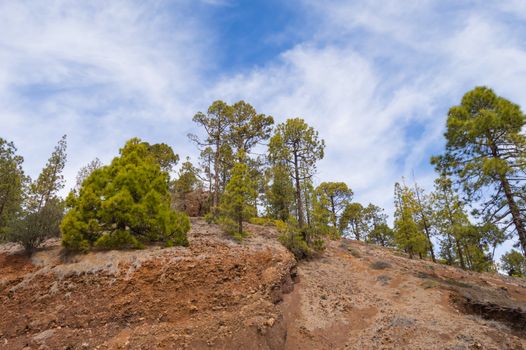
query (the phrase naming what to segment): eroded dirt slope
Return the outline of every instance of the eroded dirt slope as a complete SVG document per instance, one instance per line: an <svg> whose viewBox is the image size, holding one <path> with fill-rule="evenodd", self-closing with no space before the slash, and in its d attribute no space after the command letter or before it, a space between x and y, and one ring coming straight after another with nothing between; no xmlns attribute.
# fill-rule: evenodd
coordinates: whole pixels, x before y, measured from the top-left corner
<svg viewBox="0 0 526 350"><path fill-rule="evenodd" d="M526 347L526 280L487 274L471 273L421 260L412 260L398 256L390 250L357 242L343 240L338 242L330 242L324 255L319 259L298 265L299 282L292 293L286 296L284 305L285 317L289 325L285 349L522 349Z"/></svg>
<svg viewBox="0 0 526 350"><path fill-rule="evenodd" d="M16 253L16 245L0 246L0 349L322 349L526 349L526 280L488 274L471 273L421 260L410 260L391 250L347 240L328 242L326 252L320 258L298 263L276 240L276 231L271 228L249 225L252 237L239 244L226 237L216 225L208 225L200 219L192 219L189 248L150 248L140 251L100 252L61 258L58 242L52 242L30 260Z"/></svg>
<svg viewBox="0 0 526 350"><path fill-rule="evenodd" d="M283 347L286 336L286 328L277 304L281 299L281 289L291 290L290 270L296 265L293 257L273 238L274 231L253 226L249 227L254 236L239 244L224 236L216 225L208 225L199 219L193 219L189 248L150 248L142 251L100 252L74 256L67 259L61 258L58 242L51 242L46 250L36 253L31 260L13 253L14 246L4 246L0 258L0 298L1 304L0 331L0 349L109 349L130 348L137 349L206 349L210 348L239 349L273 349Z"/></svg>

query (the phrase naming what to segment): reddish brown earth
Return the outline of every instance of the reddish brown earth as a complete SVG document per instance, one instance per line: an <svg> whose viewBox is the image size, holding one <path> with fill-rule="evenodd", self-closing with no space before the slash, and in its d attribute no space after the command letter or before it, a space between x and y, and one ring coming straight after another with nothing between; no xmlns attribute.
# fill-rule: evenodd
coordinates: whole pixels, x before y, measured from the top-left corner
<svg viewBox="0 0 526 350"><path fill-rule="evenodd" d="M47 247L29 259L18 253L18 246L0 245L0 349L376 349L522 349L526 347L526 280L487 274L470 273L420 260L410 260L390 250L346 240L328 242L327 250L321 257L296 265L295 259L276 240L277 233L272 228L248 225L252 236L239 244L224 236L220 229L199 219L192 219L193 227L189 235L190 247L164 248L152 247L145 250L98 252L67 257L62 255L58 242L48 242Z"/></svg>

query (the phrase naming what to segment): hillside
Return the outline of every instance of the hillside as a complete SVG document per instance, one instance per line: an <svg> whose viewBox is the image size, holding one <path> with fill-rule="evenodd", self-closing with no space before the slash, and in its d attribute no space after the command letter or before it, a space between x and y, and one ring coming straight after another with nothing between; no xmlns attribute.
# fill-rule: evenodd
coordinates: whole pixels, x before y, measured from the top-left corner
<svg viewBox="0 0 526 350"><path fill-rule="evenodd" d="M276 232L272 228L248 225L252 236L240 244L223 235L220 229L199 219L192 219L189 248L169 248L151 247L145 250L96 252L83 255L63 256L58 241L49 241L45 248L29 259L19 254L16 245L0 246L0 296L2 307L0 322L0 349L9 349L332 349L521 349L526 347L526 280L474 273L419 260L410 260L388 249L345 240L330 242L322 257L296 265L292 255L276 241Z"/></svg>

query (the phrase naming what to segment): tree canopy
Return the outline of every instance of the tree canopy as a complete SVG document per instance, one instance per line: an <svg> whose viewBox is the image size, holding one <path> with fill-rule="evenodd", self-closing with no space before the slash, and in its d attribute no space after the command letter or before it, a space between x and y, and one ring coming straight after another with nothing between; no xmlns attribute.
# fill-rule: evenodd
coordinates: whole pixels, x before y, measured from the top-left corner
<svg viewBox="0 0 526 350"><path fill-rule="evenodd" d="M9 240L21 244L24 248L26 253L30 254L43 243L47 238L60 236L59 226L64 214L64 204L58 193L64 186L64 179L62 174L66 161L66 136L64 135L58 143L44 167L35 181L27 178L26 185L23 189L23 200L20 204L16 213L16 217L12 217L8 231Z"/></svg>
<svg viewBox="0 0 526 350"><path fill-rule="evenodd" d="M190 227L188 218L183 214L171 210L168 187L168 174L162 170L157 156L147 144L135 138L128 141L120 151L120 156L114 158L111 164L94 170L83 183L78 195L70 193L67 203L70 208L61 225L63 244L66 248L77 250L86 250L93 246L105 248L111 248L127 246L134 247L141 247L142 243L161 241L168 245L188 245L186 234Z"/></svg>
<svg viewBox="0 0 526 350"><path fill-rule="evenodd" d="M446 137L447 142L444 154L432 159L439 172L450 174L462 189L470 202L481 202L475 213L485 221L498 224L505 230L509 230L517 234L524 254L526 254L526 233L524 213L524 194L526 162L524 158L526 154L526 138L522 132L526 119L519 106L502 97L497 96L491 89L484 87L477 87L463 95L460 105L452 107L448 112Z"/></svg>
<svg viewBox="0 0 526 350"><path fill-rule="evenodd" d="M324 157L325 140L320 139L317 131L300 118L288 119L283 123L278 125L275 132L270 141L269 148L269 159L274 164L280 164L288 170L295 186L296 214L300 228L303 228L305 224L305 217L304 206L302 200L302 189L307 181L311 179L316 170L316 163Z"/></svg>
<svg viewBox="0 0 526 350"><path fill-rule="evenodd" d="M9 224L19 210L22 203L24 191L24 186L26 179L22 168L23 158L17 154L17 149L13 143L0 138L0 241L6 239Z"/></svg>

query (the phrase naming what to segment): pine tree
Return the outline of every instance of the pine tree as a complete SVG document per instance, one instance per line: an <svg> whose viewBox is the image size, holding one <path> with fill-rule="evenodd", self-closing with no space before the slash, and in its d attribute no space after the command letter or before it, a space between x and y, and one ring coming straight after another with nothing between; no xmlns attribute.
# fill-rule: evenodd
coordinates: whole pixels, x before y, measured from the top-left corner
<svg viewBox="0 0 526 350"><path fill-rule="evenodd" d="M226 185L226 167L231 163L226 160L225 152L229 150L228 139L228 133L232 119L232 115L233 111L231 106L219 100L212 103L206 114L199 112L193 117L193 121L204 128L206 134L205 138L201 140L197 135L191 134L187 136L200 147L202 147L202 152L206 151L210 161L210 166L209 170L212 178L212 211L215 213L219 204L221 189L221 176L225 181L222 182Z"/></svg>
<svg viewBox="0 0 526 350"><path fill-rule="evenodd" d="M17 217L12 223L9 228L9 239L14 242L21 244L24 248L26 253L30 254L44 242L48 238L60 235L59 226L64 214L64 204L57 194L64 186L64 181L62 173L66 160L66 136L64 135L58 143L51 155L46 165L38 176L37 180L31 182L24 199L21 210L17 213Z"/></svg>
<svg viewBox="0 0 526 350"><path fill-rule="evenodd" d="M327 203L327 209L331 214L330 223L334 228L338 229L341 214L351 201L353 193L344 182L322 182L316 189L316 195L320 198L320 202Z"/></svg>
<svg viewBox="0 0 526 350"><path fill-rule="evenodd" d="M303 199L303 205L302 209L303 217L305 218L307 227L311 227L315 221L316 221L314 217L315 215L314 211L321 208L316 208L317 204L317 200L315 190L313 183L312 178L307 178L301 183L300 188L301 196ZM297 202L295 208L295 212L298 213Z"/></svg>
<svg viewBox="0 0 526 350"><path fill-rule="evenodd" d="M393 229L388 226L387 223L380 223L373 227L373 228L369 233L367 237L367 242L383 246L384 247L395 247L394 233Z"/></svg>
<svg viewBox="0 0 526 350"><path fill-rule="evenodd" d="M433 262L437 262L436 261L433 244L431 239L432 233L432 212L431 201L430 196L426 195L423 189L415 182L414 187L414 191L416 203L416 214L418 219L417 221L426 237L429 251L431 257Z"/></svg>
<svg viewBox="0 0 526 350"><path fill-rule="evenodd" d="M199 173L195 174L203 181L206 188L210 194L213 192L213 188L214 182L212 170L213 166L213 151L211 147L205 147L200 153L199 172L204 175L199 176ZM211 204L209 202L209 207ZM212 200L212 197L209 198Z"/></svg>
<svg viewBox="0 0 526 350"><path fill-rule="evenodd" d="M453 189L451 179L444 175L435 180L435 189L432 195L433 214L432 218L433 226L437 234L440 238L440 248L439 255L447 264L459 266L464 269L468 269L476 271L489 271L493 270L492 257L494 253L490 253L489 249L494 248L504 240L503 232L493 224L485 223L479 225L475 225L471 223L465 210L463 203Z"/></svg>
<svg viewBox="0 0 526 350"><path fill-rule="evenodd" d="M466 232L466 227L472 226L464 209L464 204L453 191L452 182L449 178L444 175L435 180L435 189L432 196L433 210L433 223L442 239L440 245L440 256L450 265L458 265L463 269L467 268L466 259L466 252L464 252L465 240L462 233Z"/></svg>
<svg viewBox="0 0 526 350"><path fill-rule="evenodd" d="M231 106L232 110L230 114L230 123L228 135L229 142L234 146L234 153L240 155L243 151L247 159L253 147L264 141L269 139L274 121L272 116L268 116L264 114L258 114L253 106L243 101L240 101Z"/></svg>
<svg viewBox="0 0 526 350"><path fill-rule="evenodd" d="M269 145L269 158L272 163L280 163L286 166L293 181L295 189L296 212L299 226L301 230L305 225L305 218L304 205L302 193L303 186L305 182L310 180L316 171L316 162L323 158L325 145L323 140L319 139L318 132L306 124L304 120L299 118L289 119L284 123L278 125Z"/></svg>
<svg viewBox="0 0 526 350"><path fill-rule="evenodd" d="M156 154L151 152L150 146L139 139L135 138L128 141L120 151L120 156L114 158L110 165L95 170L84 181L78 195L72 192L68 195L67 203L70 209L61 223L62 243L66 248L76 250L86 250L93 246L104 248L141 247L143 243L160 241L168 245L188 245L186 234L191 226L186 215L171 210L168 187L169 175L161 167Z"/></svg>
<svg viewBox="0 0 526 350"><path fill-rule="evenodd" d="M394 247L394 234L393 229L388 226L387 221L388 216L384 213L384 209L380 208L380 207L370 203L364 210L365 212L365 217L367 225L366 234L366 241L370 243L376 244L387 247Z"/></svg>
<svg viewBox="0 0 526 350"><path fill-rule="evenodd" d="M256 212L255 202L257 197L257 184L252 178L247 164L245 160L246 155L242 151L235 157L241 161L235 163L233 168L231 177L221 201L220 213L223 218L223 222L228 232L232 234L237 238L241 238L246 234L243 229L243 222L255 216Z"/></svg>
<svg viewBox="0 0 526 350"><path fill-rule="evenodd" d="M287 221L293 209L294 197L294 188L287 168L283 165L278 163L272 166L269 170L270 185L267 186L266 193L266 199L268 204L267 213L272 218Z"/></svg>
<svg viewBox="0 0 526 350"><path fill-rule="evenodd" d="M0 138L0 242L7 239L8 228L11 222L14 220L21 208L24 195L24 191L27 179L22 168L23 158L15 153L18 151L13 143Z"/></svg>
<svg viewBox="0 0 526 350"><path fill-rule="evenodd" d="M427 239L417 222L417 205L414 192L405 185L401 185L397 182L395 185L395 218L394 225L395 237L395 242L398 248L405 251L412 259L415 255L419 255L422 258L428 250L428 244Z"/></svg>
<svg viewBox="0 0 526 350"><path fill-rule="evenodd" d="M206 115L200 112L195 115L193 120L205 129L206 136L202 141L195 135L188 136L202 148L202 156L204 163L205 176L210 179L210 189L212 193L212 215L215 219L217 215L216 209L220 202L220 198L230 180L232 168L235 162L245 161L251 167L250 171L260 177L261 172L258 168L260 162L251 159L250 155L254 147L269 138L274 121L272 117L257 113L253 106L241 100L231 106L222 101L215 101L209 108ZM245 154L245 159L234 159L235 154Z"/></svg>
<svg viewBox="0 0 526 350"><path fill-rule="evenodd" d="M480 272L485 271L494 271L494 266L491 255L489 252L489 242L486 236L486 232L483 226L470 225L465 227L461 228L460 236L463 237L463 242L467 268L471 270Z"/></svg>
<svg viewBox="0 0 526 350"><path fill-rule="evenodd" d="M90 162L85 166L80 169L76 177L76 184L73 190L76 193L78 193L84 181L92 172L101 167L102 167L102 163L99 158L96 158Z"/></svg>
<svg viewBox="0 0 526 350"><path fill-rule="evenodd" d="M340 225L340 229L344 234L346 236L350 235L359 241L365 239L367 234L368 227L367 226L367 213L365 208L359 203L349 203L345 208L341 218Z"/></svg>
<svg viewBox="0 0 526 350"><path fill-rule="evenodd" d="M58 143L53 152L46 165L38 176L37 180L31 183L30 196L30 200L29 205L30 209L38 211L64 187L65 182L62 174L66 161L66 149L67 145L66 140L66 135L64 135Z"/></svg>
<svg viewBox="0 0 526 350"><path fill-rule="evenodd" d="M304 239L309 244L324 237L329 237L335 239L339 238L339 234L338 227L333 226L333 215L330 209L330 201L328 197L324 195L320 195L317 191L313 190L312 191L308 191L304 194L304 198L308 199L305 206L308 220L308 227L303 230Z"/></svg>
<svg viewBox="0 0 526 350"><path fill-rule="evenodd" d="M150 144L144 141L144 144L148 147L149 151L153 156L158 163L162 171L170 174L179 161L179 155L175 153L172 148L168 145L164 143L154 144Z"/></svg>
<svg viewBox="0 0 526 350"><path fill-rule="evenodd" d="M190 161L190 157L187 157L185 162L183 162L180 169L178 174L178 178L174 180L172 185L174 194L177 202L181 204L179 209L183 211L187 210L186 203L187 195L202 185L197 175L198 171L193 165Z"/></svg>
<svg viewBox="0 0 526 350"><path fill-rule="evenodd" d="M501 258L501 266L504 271L510 276L517 277L526 277L526 258L522 254L515 250L511 250L511 251L505 254Z"/></svg>
<svg viewBox="0 0 526 350"><path fill-rule="evenodd" d="M449 110L445 136L447 143L445 152L442 156L434 157L432 161L440 172L447 172L454 176L456 183L460 185L470 202L484 201L481 207L476 213L486 222L499 223L504 230L511 230L517 234L524 254L526 254L526 233L524 213L524 197L526 161L525 163L526 138L522 131L525 125L526 119L519 106L495 94L490 88L478 87L464 95L460 105L453 107Z"/></svg>

